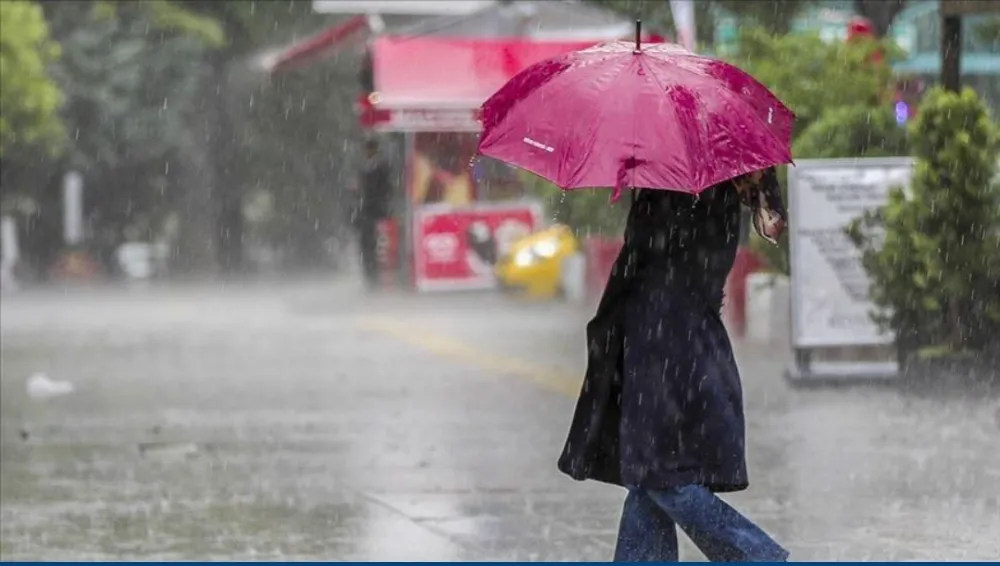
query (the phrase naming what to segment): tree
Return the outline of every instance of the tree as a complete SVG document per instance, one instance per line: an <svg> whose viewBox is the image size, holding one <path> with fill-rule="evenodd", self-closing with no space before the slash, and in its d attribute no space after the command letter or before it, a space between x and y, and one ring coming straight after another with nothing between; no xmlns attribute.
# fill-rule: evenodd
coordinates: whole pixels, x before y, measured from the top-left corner
<svg viewBox="0 0 1000 566"><path fill-rule="evenodd" d="M872 280L872 299L878 309L872 316L884 327L895 332L902 351L931 348L943 352L981 352L996 345L1000 322L1000 193L996 184L998 139L997 128L981 99L970 88L956 94L936 87L925 99L909 133L917 167L908 193L903 187L892 191L888 205L857 220L848 232L862 253L862 263Z"/></svg>
<svg viewBox="0 0 1000 566"><path fill-rule="evenodd" d="M247 102L264 93L260 89L268 77L254 62L259 53L299 33L324 24L325 20L312 13L310 2L302 0L287 2L224 2L204 0L155 0L139 3L108 0L105 4L111 11L140 10L149 16L158 28L201 40L204 49L200 58L204 71L200 76L199 104L189 112L190 133L183 173L190 181L184 201L191 214L183 215L182 241L178 256L195 257L211 251L223 272L236 273L244 270L245 219L243 210L247 191L259 184L247 175L248 170L259 171L247 156L263 157L250 142L264 137L254 134L251 114L246 111ZM278 146L282 140L266 140L265 145ZM205 269L204 262L197 262L196 268ZM286 187L290 179L282 179Z"/></svg>
<svg viewBox="0 0 1000 566"><path fill-rule="evenodd" d="M59 45L50 39L49 32L41 7L34 2L17 0L0 2L0 94L0 159L14 145L26 148L38 146L50 152L57 150L64 140L64 132L58 113L62 98L59 88L48 74L48 66L59 56Z"/></svg>
<svg viewBox="0 0 1000 566"><path fill-rule="evenodd" d="M115 13L102 12L95 3L57 2L43 4L52 35L64 47L62 58L52 66L52 75L66 94L60 116L72 134L61 157L32 165L39 177L34 184L43 189L36 195L43 220L36 226L44 230L49 219L59 217L58 179L71 168L84 175L88 218L95 231L91 243L106 260L127 235L149 241L156 238L164 221L173 212L178 185L177 173L180 151L188 141L184 112L192 103L198 81L201 46L188 38L150 30L151 20L143 11L124 9ZM39 250L43 259L50 250ZM30 234L45 239L48 235Z"/></svg>
<svg viewBox="0 0 1000 566"><path fill-rule="evenodd" d="M887 63L877 63L872 60L875 51L882 50L893 56L897 52L883 42L864 40L852 42L825 42L816 34L771 35L758 28L744 30L741 35L739 50L734 62L769 88L796 113L796 132L803 132L826 111L837 107L859 105L874 107L889 103L892 92L890 88L892 71Z"/></svg>
<svg viewBox="0 0 1000 566"><path fill-rule="evenodd" d="M254 153L247 145L248 130L239 123L240 109L254 87L247 87L240 82L254 82L252 57L256 52L324 22L313 14L310 3L302 0L284 3L272 2L220 2L211 0L170 1L162 0L153 4L162 25L172 25L204 38L208 48L204 56L206 71L202 85L203 109L196 122L203 144L205 185L197 188L210 196L214 219L213 241L219 264L224 273L237 273L244 270L245 219L243 209L248 183L241 171L246 156ZM265 77L257 70L258 82Z"/></svg>

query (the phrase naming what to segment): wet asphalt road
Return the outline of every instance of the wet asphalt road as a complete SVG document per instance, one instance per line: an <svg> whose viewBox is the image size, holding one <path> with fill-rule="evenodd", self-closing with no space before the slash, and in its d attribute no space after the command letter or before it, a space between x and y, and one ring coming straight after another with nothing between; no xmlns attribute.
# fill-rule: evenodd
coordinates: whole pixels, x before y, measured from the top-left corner
<svg viewBox="0 0 1000 566"><path fill-rule="evenodd" d="M0 558L23 559L608 560L612 551L623 492L617 488L569 480L555 469L584 363L582 329L589 312L565 304L527 305L490 295L364 297L351 283L324 283L26 293L2 297L0 400ZM995 415L999 400L959 395L921 396L885 389L792 390L780 377L787 353L740 348L749 426L751 490L727 498L793 551L792 560L998 560L1000 553L1000 430ZM75 393L43 402L27 398L25 380L38 371L74 383ZM682 558L701 560L688 544Z"/></svg>

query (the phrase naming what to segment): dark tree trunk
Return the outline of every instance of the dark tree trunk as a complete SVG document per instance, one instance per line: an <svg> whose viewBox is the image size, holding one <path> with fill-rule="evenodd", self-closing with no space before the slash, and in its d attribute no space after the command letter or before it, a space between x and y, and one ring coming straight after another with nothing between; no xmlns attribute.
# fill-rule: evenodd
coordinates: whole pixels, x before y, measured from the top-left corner
<svg viewBox="0 0 1000 566"><path fill-rule="evenodd" d="M871 21L875 35L880 38L885 37L897 15L906 7L906 0L854 0L854 8L857 13Z"/></svg>
<svg viewBox="0 0 1000 566"><path fill-rule="evenodd" d="M941 25L941 84L948 90L958 92L961 87L961 58L962 36L962 21L961 16L942 16Z"/></svg>

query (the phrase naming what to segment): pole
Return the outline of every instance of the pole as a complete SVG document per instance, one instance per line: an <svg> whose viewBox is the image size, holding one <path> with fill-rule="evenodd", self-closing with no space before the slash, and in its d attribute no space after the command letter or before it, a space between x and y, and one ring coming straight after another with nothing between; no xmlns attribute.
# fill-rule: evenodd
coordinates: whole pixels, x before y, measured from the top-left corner
<svg viewBox="0 0 1000 566"><path fill-rule="evenodd" d="M940 79L943 86L948 90L955 92L959 91L961 87L961 63L962 41L962 23L961 16L948 14L941 17L941 75Z"/></svg>
<svg viewBox="0 0 1000 566"><path fill-rule="evenodd" d="M84 237L83 216L83 178L76 170L65 174L63 186L63 201L64 241L67 246L72 247L81 243Z"/></svg>
<svg viewBox="0 0 1000 566"><path fill-rule="evenodd" d="M637 19L635 23L635 49L634 47L635 52L639 52L641 49L641 20Z"/></svg>
<svg viewBox="0 0 1000 566"><path fill-rule="evenodd" d="M401 288L411 290L416 288L414 275L415 271L414 256L416 245L414 241L415 235L415 218L416 208L412 192L415 152L415 133L411 132L402 133L403 141L403 170L400 178L402 182L401 192L403 199L401 229L398 234L400 240L398 248L400 255L398 263Z"/></svg>
<svg viewBox="0 0 1000 566"><path fill-rule="evenodd" d="M17 227L16 222L13 217L5 215L0 218L0 289L9 290L17 290L17 284L14 274L14 268L18 261L20 256L20 251L17 236Z"/></svg>

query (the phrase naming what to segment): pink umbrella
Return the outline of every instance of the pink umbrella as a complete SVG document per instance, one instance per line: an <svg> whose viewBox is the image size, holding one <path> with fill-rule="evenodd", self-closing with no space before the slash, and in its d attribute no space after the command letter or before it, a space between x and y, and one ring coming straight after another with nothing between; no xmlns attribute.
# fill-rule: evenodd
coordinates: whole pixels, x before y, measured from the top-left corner
<svg viewBox="0 0 1000 566"><path fill-rule="evenodd" d="M482 105L483 130L478 152L535 173L565 189L615 187L614 199L627 187L656 188L696 193L721 181L775 165L792 162L790 143L795 115L775 95L748 74L733 65L693 53L673 44L643 44L619 41L561 55L535 64L516 75Z"/></svg>

